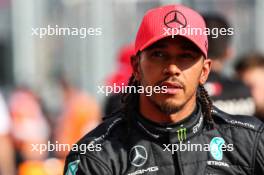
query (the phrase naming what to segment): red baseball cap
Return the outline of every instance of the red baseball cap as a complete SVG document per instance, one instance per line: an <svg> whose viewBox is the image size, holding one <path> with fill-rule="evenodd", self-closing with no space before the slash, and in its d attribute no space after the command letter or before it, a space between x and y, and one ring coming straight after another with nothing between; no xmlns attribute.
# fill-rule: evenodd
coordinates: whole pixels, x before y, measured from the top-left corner
<svg viewBox="0 0 264 175"><path fill-rule="evenodd" d="M142 21L137 34L135 44L135 53L137 54L138 52L143 50L159 40L169 36L182 36L186 38L196 45L201 51L207 59L208 41L206 33L206 26L203 17L197 12L192 9L182 5L178 4L175 5L168 5L149 10L145 15ZM188 32L188 30L191 31L193 32Z"/></svg>

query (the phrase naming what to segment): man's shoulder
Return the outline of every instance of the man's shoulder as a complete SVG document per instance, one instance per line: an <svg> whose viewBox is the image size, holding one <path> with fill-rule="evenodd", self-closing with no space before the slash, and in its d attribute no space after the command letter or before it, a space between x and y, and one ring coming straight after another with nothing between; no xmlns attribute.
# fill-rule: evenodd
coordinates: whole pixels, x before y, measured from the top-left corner
<svg viewBox="0 0 264 175"><path fill-rule="evenodd" d="M88 133L75 144L76 149L72 149L70 155L75 154L92 154L100 152L107 149L112 149L111 147L116 144L122 144L123 141L124 143L124 138L126 134L125 120L122 112L118 112L114 114L113 114L105 120L98 126L95 129ZM90 148L98 148L96 149L88 149ZM85 152L83 149L86 148Z"/></svg>
<svg viewBox="0 0 264 175"><path fill-rule="evenodd" d="M91 169L98 172L98 174L115 174L110 167L114 167L117 171L120 167L119 159L125 159L126 157L125 151L126 149L127 134L126 133L127 129L126 125L126 121L123 116L123 112L119 112L114 114L106 119L97 127L86 135L72 147L71 151L67 157L66 164L76 161L79 161L83 168L83 171L90 172L90 168ZM114 156L118 154L120 156Z"/></svg>
<svg viewBox="0 0 264 175"><path fill-rule="evenodd" d="M242 129L245 129L249 131L258 132L262 132L264 128L264 123L257 118L253 116L239 115L235 115L229 114L215 107L213 107L212 114L215 121L219 126L220 127L234 127Z"/></svg>

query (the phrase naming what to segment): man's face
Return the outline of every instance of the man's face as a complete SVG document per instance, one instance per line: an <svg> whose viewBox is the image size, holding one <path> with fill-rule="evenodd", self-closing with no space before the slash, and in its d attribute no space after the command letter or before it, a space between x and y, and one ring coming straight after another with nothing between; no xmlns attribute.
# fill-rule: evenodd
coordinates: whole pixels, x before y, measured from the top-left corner
<svg viewBox="0 0 264 175"><path fill-rule="evenodd" d="M264 69L262 68L253 68L246 71L242 74L242 79L246 85L248 85L251 91L256 107L257 113L259 113L262 115L264 115L264 82Z"/></svg>
<svg viewBox="0 0 264 175"><path fill-rule="evenodd" d="M211 61L208 59L205 60L200 50L192 43L188 40L182 37L173 38L165 38L155 43L143 51L139 56L135 58L133 62L134 74L137 80L140 81L142 86L168 86L166 93L155 93L151 96L146 96L150 101L164 113L168 114L172 114L180 110L186 104L191 101L196 101L196 91L199 84L204 84L208 76L210 69Z"/></svg>

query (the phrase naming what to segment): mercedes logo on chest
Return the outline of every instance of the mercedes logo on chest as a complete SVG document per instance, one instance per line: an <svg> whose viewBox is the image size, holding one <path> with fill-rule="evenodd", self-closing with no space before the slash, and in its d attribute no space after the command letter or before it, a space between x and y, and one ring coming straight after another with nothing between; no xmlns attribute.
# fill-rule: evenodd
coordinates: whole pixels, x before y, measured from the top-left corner
<svg viewBox="0 0 264 175"><path fill-rule="evenodd" d="M164 25L169 28L183 28L187 26L187 22L186 17L183 15L184 14L176 10L172 10L174 11L171 11L165 15L164 20Z"/></svg>
<svg viewBox="0 0 264 175"><path fill-rule="evenodd" d="M130 151L129 155L129 159L131 164L137 167L139 167L145 164L147 160L148 156L147 152L145 148L146 147L144 147L140 145L137 145L133 147Z"/></svg>

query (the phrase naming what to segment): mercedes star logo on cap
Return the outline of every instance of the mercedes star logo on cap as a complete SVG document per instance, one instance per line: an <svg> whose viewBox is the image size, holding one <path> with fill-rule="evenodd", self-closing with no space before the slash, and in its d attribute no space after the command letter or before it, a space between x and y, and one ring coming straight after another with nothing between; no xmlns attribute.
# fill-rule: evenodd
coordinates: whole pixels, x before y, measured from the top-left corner
<svg viewBox="0 0 264 175"><path fill-rule="evenodd" d="M180 27L182 28L186 27L187 23L186 17L180 12L175 10L173 11L171 11L165 15L164 20L164 25L168 27L169 28L180 28Z"/></svg>
<svg viewBox="0 0 264 175"><path fill-rule="evenodd" d="M143 165L144 165L147 160L148 154L147 156L147 152L145 148L146 147L144 147L140 145L137 145L135 146L130 150L129 159L132 165L137 166L135 167L139 167Z"/></svg>

